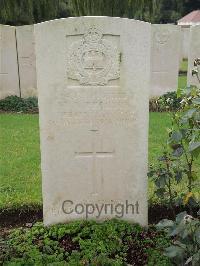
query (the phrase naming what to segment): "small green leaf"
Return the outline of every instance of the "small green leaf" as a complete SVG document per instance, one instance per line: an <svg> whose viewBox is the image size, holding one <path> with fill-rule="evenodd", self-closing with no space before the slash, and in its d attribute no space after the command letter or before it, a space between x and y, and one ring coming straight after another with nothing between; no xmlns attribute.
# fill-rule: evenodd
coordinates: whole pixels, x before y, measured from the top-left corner
<svg viewBox="0 0 200 266"><path fill-rule="evenodd" d="M175 178L178 184L182 179L182 171L177 171L175 174Z"/></svg>
<svg viewBox="0 0 200 266"><path fill-rule="evenodd" d="M193 102L194 104L198 104L199 106L200 102L200 98L197 98L193 100Z"/></svg>
<svg viewBox="0 0 200 266"><path fill-rule="evenodd" d="M164 188L166 184L166 180L165 176L162 176L156 180L155 183L158 188Z"/></svg>
<svg viewBox="0 0 200 266"><path fill-rule="evenodd" d="M187 214L187 212L185 211L180 213L176 216L176 222L179 223L182 221Z"/></svg>
<svg viewBox="0 0 200 266"><path fill-rule="evenodd" d="M182 147L178 147L177 149L172 152L172 155L176 157L181 157L184 152L183 148Z"/></svg>
<svg viewBox="0 0 200 266"><path fill-rule="evenodd" d="M184 117L188 118L192 118L193 114L198 110L196 109L190 109L185 113Z"/></svg>
<svg viewBox="0 0 200 266"><path fill-rule="evenodd" d="M193 142L189 144L189 151L192 152L197 150L200 149L200 142Z"/></svg>
<svg viewBox="0 0 200 266"><path fill-rule="evenodd" d="M165 254L165 255L169 257L169 258L180 257L178 258L183 258L184 256L184 249L180 248L182 247L175 246L171 246L167 248L166 247Z"/></svg>
<svg viewBox="0 0 200 266"><path fill-rule="evenodd" d="M172 141L176 143L179 143L181 140L183 136L182 135L180 131L174 131L176 132L172 132L171 137Z"/></svg>
<svg viewBox="0 0 200 266"><path fill-rule="evenodd" d="M160 188L156 190L156 195L161 198L162 196L163 198L163 196L166 191L164 188Z"/></svg>
<svg viewBox="0 0 200 266"><path fill-rule="evenodd" d="M160 221L156 226L157 228L161 230L161 229L168 228L174 226L174 222L172 220L164 219Z"/></svg>

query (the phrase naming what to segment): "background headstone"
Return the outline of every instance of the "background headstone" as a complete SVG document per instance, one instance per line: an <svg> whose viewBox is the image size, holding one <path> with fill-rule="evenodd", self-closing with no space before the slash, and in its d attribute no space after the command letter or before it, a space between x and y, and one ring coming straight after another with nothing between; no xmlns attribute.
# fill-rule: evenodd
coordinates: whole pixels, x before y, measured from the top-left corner
<svg viewBox="0 0 200 266"><path fill-rule="evenodd" d="M13 95L20 96L19 84L18 69L17 57L16 40L16 34L15 27L0 25L0 99L2 99L8 96Z"/></svg>
<svg viewBox="0 0 200 266"><path fill-rule="evenodd" d="M26 26L22 26L16 27L17 39L18 54L19 66L19 72L20 82L21 96L24 98L33 96L37 96L37 88L36 73L35 52L34 30L34 26L32 25L28 25Z"/></svg>
<svg viewBox="0 0 200 266"><path fill-rule="evenodd" d="M189 47L190 31L190 27L181 27L182 39L182 59L185 58L183 59L188 59Z"/></svg>
<svg viewBox="0 0 200 266"><path fill-rule="evenodd" d="M188 67L188 77L187 75L188 86L193 85L200 86L199 82L196 76L197 75L192 76L192 70L194 67L194 60L198 58L200 58L200 26L192 26L190 29L190 39L189 50ZM199 74L200 72L200 66L199 68Z"/></svg>
<svg viewBox="0 0 200 266"><path fill-rule="evenodd" d="M77 204L96 204L100 207L104 204L114 204L113 214L110 210L105 211L97 218L97 209L88 218L103 219L116 217L116 206L122 206L129 208L122 218L128 220L138 222L143 225L147 225L147 169L148 123L148 109L150 70L150 58L151 26L147 23L127 19L103 17L83 17L57 20L35 25L37 79L39 99L43 190L44 221L46 225L63 222L75 219L83 219L87 217L85 212L77 214L83 210L80 205L76 213L74 209ZM139 204L139 210L133 213L130 206L125 205L126 201L131 204ZM65 205L70 208L63 212L63 203L67 200L73 201L73 206ZM67 215L69 211L73 212Z"/></svg>
<svg viewBox="0 0 200 266"><path fill-rule="evenodd" d="M164 93L177 90L178 84L179 63L180 57L181 28L179 26L167 24L153 24L152 27L152 41L151 64L151 86L150 97L163 95Z"/></svg>

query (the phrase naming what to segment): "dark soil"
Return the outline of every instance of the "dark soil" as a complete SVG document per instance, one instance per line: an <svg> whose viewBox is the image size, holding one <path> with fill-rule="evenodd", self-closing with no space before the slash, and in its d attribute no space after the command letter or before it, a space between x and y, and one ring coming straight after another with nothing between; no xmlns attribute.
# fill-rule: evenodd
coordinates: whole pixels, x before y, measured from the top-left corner
<svg viewBox="0 0 200 266"><path fill-rule="evenodd" d="M32 209L27 208L23 208L23 210L16 209L16 210L6 210L2 212L0 210L0 228L3 227L17 227L24 226L27 224L29 224L34 223L38 221L42 221L43 217L43 215L42 208Z"/></svg>
<svg viewBox="0 0 200 266"><path fill-rule="evenodd" d="M156 237L157 233L157 232L154 231L149 229L148 231L144 232L142 232L136 235L134 234L131 235L131 238L127 244L128 244L127 258L127 263L134 266L139 266L146 265L148 260L148 254L145 252L147 248L155 248L155 242L152 240ZM140 245L137 244L140 243ZM143 245L141 244L144 243Z"/></svg>
<svg viewBox="0 0 200 266"><path fill-rule="evenodd" d="M77 242L73 242L72 239L72 237L68 235L67 235L64 237L59 241L62 248L71 255L72 251L77 250L75 251L79 251L80 249L80 247L78 243Z"/></svg>
<svg viewBox="0 0 200 266"><path fill-rule="evenodd" d="M3 227L10 227L29 226L29 224L32 224L38 221L42 221L43 217L42 207L33 208L27 207L23 207L23 210L15 209L17 210L7 210L1 211L0 209L0 228ZM160 220L165 219L174 219L173 211L166 206L162 205L154 205L149 207L149 224L155 224L159 222ZM192 212L184 207L174 207L174 210L176 214L186 210L187 212L195 217L197 213L199 208L193 208Z"/></svg>
<svg viewBox="0 0 200 266"><path fill-rule="evenodd" d="M153 206L149 206L148 214L148 218L149 224L157 224L160 220L165 219L173 219L174 221L174 213L177 214L184 211L188 211L186 212L194 217L198 216L197 215L199 208L200 207L192 208L192 210L184 206L174 206L173 210L171 210L168 206L160 205L151 205Z"/></svg>

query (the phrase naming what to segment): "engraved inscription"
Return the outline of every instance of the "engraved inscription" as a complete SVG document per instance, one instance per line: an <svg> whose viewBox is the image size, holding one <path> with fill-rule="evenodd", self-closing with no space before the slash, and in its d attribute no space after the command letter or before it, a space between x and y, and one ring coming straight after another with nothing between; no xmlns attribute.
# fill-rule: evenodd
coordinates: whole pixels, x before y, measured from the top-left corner
<svg viewBox="0 0 200 266"><path fill-rule="evenodd" d="M73 89L63 90L61 94L59 92L59 97L56 97L56 109L63 121L62 123L67 126L70 125L86 125L90 126L93 125L97 127L104 125L109 125L128 126L133 125L135 118L135 113L130 104L130 99L131 95L127 95L126 93L118 91L120 89L117 87L107 87L104 89L104 93L102 93L102 89L100 90L101 87L96 87L88 91L88 87L83 87L83 90L79 91L74 86Z"/></svg>
<svg viewBox="0 0 200 266"><path fill-rule="evenodd" d="M160 30L155 33L155 39L158 44L163 45L167 43L170 37L170 33L169 30L165 29L161 30L163 31Z"/></svg>
<svg viewBox="0 0 200 266"><path fill-rule="evenodd" d="M98 182L99 178L97 177L100 177L101 183L101 187L103 183L103 165L102 160L101 160L100 165L101 163L101 168L98 170L101 172L97 173L97 164L98 159L102 159L112 158L113 157L115 152L113 148L113 150L108 150L103 148L103 143L101 138L100 142L101 140L101 150L97 150L96 145L97 139L99 140L98 130L91 130L92 138L92 151L76 152L75 153L76 158L88 158L92 159L92 182L93 180L92 189L92 195L94 196L98 196L99 186Z"/></svg>
<svg viewBox="0 0 200 266"><path fill-rule="evenodd" d="M69 50L68 57L67 74L69 79L77 80L82 85L100 85L100 86L108 84L108 80L114 80L119 79L120 75L120 54L117 48L109 41L104 39L103 35L100 30L95 27L91 27L84 35L82 39L73 43L72 44Z"/></svg>
<svg viewBox="0 0 200 266"><path fill-rule="evenodd" d="M2 60L3 50L2 48L4 41L2 34L3 36L2 31L0 28L0 74L1 78L9 74L8 73L8 72L3 70L2 67L3 69L3 58Z"/></svg>

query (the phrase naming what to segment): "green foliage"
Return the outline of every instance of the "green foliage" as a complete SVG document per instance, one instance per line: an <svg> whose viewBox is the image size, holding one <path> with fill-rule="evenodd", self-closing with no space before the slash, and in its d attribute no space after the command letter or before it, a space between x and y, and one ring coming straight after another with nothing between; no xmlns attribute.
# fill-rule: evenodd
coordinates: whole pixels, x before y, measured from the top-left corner
<svg viewBox="0 0 200 266"><path fill-rule="evenodd" d="M199 122L200 116L200 90L195 86L179 92L182 99L180 110L173 114L172 127L169 131L168 146L163 154L159 159L157 165L150 167L149 176L155 183L157 196L168 201L172 209L175 202L178 204L189 204L189 206L195 206L197 205L192 192L198 181L198 175L193 166L200 153L200 126ZM187 178L187 183L188 193L178 195L174 189L174 183L178 184L182 182Z"/></svg>
<svg viewBox="0 0 200 266"><path fill-rule="evenodd" d="M20 25L37 23L43 21L57 18L70 15L70 9L69 11L67 0L12 0L0 0L0 23L4 24L15 25Z"/></svg>
<svg viewBox="0 0 200 266"><path fill-rule="evenodd" d="M4 24L17 25L31 24L53 19L58 18L71 16L72 14L76 16L87 15L114 16L133 18L148 21L154 23L173 23L175 22L184 15L191 11L199 8L199 1L195 0L122 0L50 0L0 0L0 23Z"/></svg>
<svg viewBox="0 0 200 266"><path fill-rule="evenodd" d="M193 190L196 185L198 186L199 179L197 173L194 168L194 163L198 158L200 154L200 89L196 87L192 86L185 89L179 89L177 93L177 97L181 98L180 109L175 113L173 113L172 127L169 131L169 137L167 142L168 146L166 150L156 166L151 167L149 174L150 178L155 182L156 190L157 195L162 199L167 198L170 206L173 211L173 205L176 199L176 204L181 204L188 205L190 208L198 205L193 195ZM176 191L173 191L173 185L176 183L181 183L186 178L187 180L187 193L185 194L177 195ZM199 61L195 59L195 67ZM195 70L195 74L198 76L198 70Z"/></svg>
<svg viewBox="0 0 200 266"><path fill-rule="evenodd" d="M153 263L159 263L156 265L170 265L169 261L160 252L171 243L170 238L163 233L156 232L155 228L146 229L136 225L130 224L124 221L112 220L99 223L92 221L77 221L62 225L56 225L49 227L44 227L41 223L37 223L31 228L22 228L13 230L6 240L7 245L7 249L2 258L3 265L80 265L93 265L106 266L104 265L118 266L127 265L132 258L130 254L134 254L135 262L144 265L149 261L148 265L153 265ZM140 262L138 260L137 253L139 249L141 251Z"/></svg>
<svg viewBox="0 0 200 266"><path fill-rule="evenodd" d="M33 113L38 112L38 102L36 97L32 97L26 98L24 99L17 96L9 96L4 99L0 100L0 111L9 112L22 112L26 113L28 112Z"/></svg>
<svg viewBox="0 0 200 266"><path fill-rule="evenodd" d="M199 71L200 65L200 58L196 58L198 59L195 59L194 64L194 70L193 68L192 72L193 77L195 75L199 83L200 83L200 75Z"/></svg>
<svg viewBox="0 0 200 266"><path fill-rule="evenodd" d="M181 104L180 104L182 99L178 97L177 96L176 92L169 92L159 97L155 97L150 99L149 106L150 111L153 112L161 112L176 111L180 108Z"/></svg>
<svg viewBox="0 0 200 266"><path fill-rule="evenodd" d="M181 166L176 164L176 162L170 154L166 152L164 152L162 158L161 156L158 160L158 164L155 168L155 166L151 166L149 171L148 176L154 181L156 189L155 194L161 199L162 203L166 203L167 202L171 208L174 214L175 215L173 206L175 202L176 196L177 198L177 193L175 189L174 184L179 184L182 180L183 175Z"/></svg>
<svg viewBox="0 0 200 266"><path fill-rule="evenodd" d="M102 15L106 16L127 17L132 18L137 16L138 17L144 10L148 10L151 15L153 9L154 9L156 2L155 0L150 0L152 1L146 0L122 0L124 1L118 0L113 0L109 1L105 0L69 0L69 5L75 16L90 15L95 15L97 16Z"/></svg>
<svg viewBox="0 0 200 266"><path fill-rule="evenodd" d="M159 230L165 229L170 237L174 238L173 244L165 249L165 255L171 258L172 262L178 265L189 265L196 266L200 265L200 220L196 219L189 215L185 212L184 212L177 215L175 221L165 219L159 222L157 226Z"/></svg>

